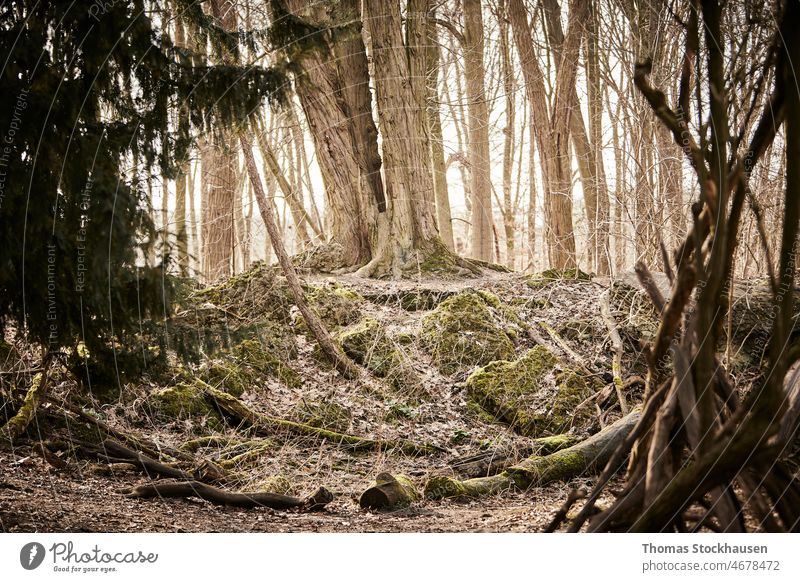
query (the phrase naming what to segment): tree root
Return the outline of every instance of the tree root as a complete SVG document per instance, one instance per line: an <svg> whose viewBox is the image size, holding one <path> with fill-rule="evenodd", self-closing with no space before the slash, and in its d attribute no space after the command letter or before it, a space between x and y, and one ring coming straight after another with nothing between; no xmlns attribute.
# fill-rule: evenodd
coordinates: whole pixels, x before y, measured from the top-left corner
<svg viewBox="0 0 800 582"><path fill-rule="evenodd" d="M313 494L305 499L268 492L244 492L238 493L228 492L217 487L196 481L182 481L178 482L161 482L145 484L118 491L130 498L176 498L197 497L218 505L246 508L266 507L279 510L297 508L303 511L316 511L321 510L333 500L333 494L322 486Z"/></svg>
<svg viewBox="0 0 800 582"><path fill-rule="evenodd" d="M639 412L633 412L593 436L570 447L555 452L546 456L532 456L496 475L460 481L446 476L433 476L426 485L424 493L427 498L436 499L455 497L476 497L494 494L513 488L523 490L535 487L540 487L554 481L567 480L603 467L608 461L615 449L626 437L638 421L640 416Z"/></svg>
<svg viewBox="0 0 800 582"><path fill-rule="evenodd" d="M382 440L341 433L292 421L269 416L253 411L238 399L231 395L216 389L198 379L197 383L216 408L226 416L234 419L237 423L251 426L257 434L264 436L271 436L277 431L284 431L295 435L315 437L356 451L375 450L382 450L387 451L396 450L411 455L420 455L433 453L437 450L434 446L426 444L419 444L404 440Z"/></svg>

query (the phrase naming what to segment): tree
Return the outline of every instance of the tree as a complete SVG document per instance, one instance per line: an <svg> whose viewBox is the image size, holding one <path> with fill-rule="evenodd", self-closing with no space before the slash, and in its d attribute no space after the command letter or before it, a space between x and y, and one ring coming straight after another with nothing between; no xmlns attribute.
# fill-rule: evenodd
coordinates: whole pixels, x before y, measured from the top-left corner
<svg viewBox="0 0 800 582"><path fill-rule="evenodd" d="M400 6L388 5L377 0L369 0L364 3L364 21L369 24L379 124L383 140L382 147L387 193L387 209L378 245L371 261L358 272L364 275L389 273L399 277L406 271L427 268L426 262L435 260L438 266L452 268L460 261L446 249L439 236L430 202L433 198L434 188L429 155L425 143L418 137L425 133L427 109L418 105L411 85L405 81L410 75L407 50L402 33Z"/></svg>
<svg viewBox="0 0 800 582"><path fill-rule="evenodd" d="M142 317L157 321L169 311L169 281L163 280L167 264L142 264L155 240L145 182L134 175L173 174L191 139L185 124L171 124L170 112L177 103L189 103L190 120L232 122L259 104L272 85L270 75L260 67L197 68L176 58L175 49L163 30L165 2L110 3L100 10L93 2L78 2L67 7L58 3L17 2L4 8L0 17L0 48L9 61L0 78L0 125L6 132L1 157L0 217L5 226L0 233L0 319L5 330L12 326L46 350L56 351L83 341L90 351L113 368L106 378L113 385L126 370L145 365L141 348ZM199 32L206 22L196 6L184 11L185 25ZM214 28L204 32L216 51L224 41ZM135 173L126 171L134 159L139 166ZM225 94L229 87L240 89L235 97Z"/></svg>
<svg viewBox="0 0 800 582"><path fill-rule="evenodd" d="M520 59L528 99L531 105L536 131L537 144L542 163L542 171L545 194L545 219L549 261L551 267L563 269L576 267L575 242L572 222L571 179L569 148L570 98L574 89L576 69L576 58L567 58L577 54L581 39L583 22L588 8L588 0L575 0L571 3L569 27L563 43L557 72L552 111L548 108L543 74L539 66L528 23L527 11L521 0L508 0L509 19Z"/></svg>
<svg viewBox="0 0 800 582"><path fill-rule="evenodd" d="M681 246L664 262L672 283L669 300L663 296L644 262L637 265L637 273L662 319L657 335L647 349L648 372L644 406L636 427L612 456L584 506L569 525L576 532L589 520L589 531L746 531L745 506L754 514L759 527L771 531L798 531L800 516L795 502L800 492L793 470L782 457L800 427L800 409L796 406L800 377L789 369L797 357L788 350L794 310L795 249L800 223L800 172L796 166L787 167L779 257L766 263L774 315L763 375L742 400L717 353L728 309L726 288L731 284L750 175L784 123L787 157L800 156L800 93L797 86L800 39L793 33L800 24L800 4L790 1L783 4L778 25L758 7L707 0L690 4L686 25L680 89L675 104L651 80L652 62L638 63L633 79L641 95L692 164L700 194L693 208L693 223ZM595 502L628 453L631 457L623 490L609 506L595 513ZM731 35L744 36L753 46L766 47L739 58L730 54ZM694 124L685 113L707 106L709 117L708 135L700 123ZM763 71L774 70L774 83L742 74L755 66ZM723 28L723 21L739 12L748 26ZM739 79L735 85L728 85L726 79ZM750 112L738 117L739 108Z"/></svg>

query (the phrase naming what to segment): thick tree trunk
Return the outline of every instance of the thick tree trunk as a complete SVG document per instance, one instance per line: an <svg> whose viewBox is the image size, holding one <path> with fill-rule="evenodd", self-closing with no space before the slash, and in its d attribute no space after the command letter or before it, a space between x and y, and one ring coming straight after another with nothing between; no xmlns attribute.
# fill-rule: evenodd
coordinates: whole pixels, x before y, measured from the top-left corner
<svg viewBox="0 0 800 582"><path fill-rule="evenodd" d="M462 481L443 476L433 477L426 484L424 493L426 498L435 499L458 497L476 497L498 493L513 488L524 490L534 487L541 487L554 481L571 479L592 472L602 470L616 449L625 439L639 420L640 414L637 410L626 416L591 437L572 446L546 456L533 456L528 458L497 475L475 478Z"/></svg>
<svg viewBox="0 0 800 582"><path fill-rule="evenodd" d="M353 116L346 101L336 55L326 47L308 49L292 60L295 70L295 89L313 139L326 194L327 225L330 231L332 241L341 244L345 252L344 261L347 266L358 266L368 261L372 255L373 238L375 229L375 199L365 193L362 182L361 160L358 152L367 145L356 143L351 125ZM280 0L283 10L302 18L314 18L314 23L330 23L323 3L310 5L300 0Z"/></svg>
<svg viewBox="0 0 800 582"><path fill-rule="evenodd" d="M208 281L214 281L230 275L233 266L234 198L236 191L238 153L235 140L224 128L220 128L212 141L209 167L204 175L207 181L207 195L205 203L203 222L204 253L203 258L203 274ZM212 12L219 26L227 30L235 30L237 25L235 8L233 0L212 0Z"/></svg>
<svg viewBox="0 0 800 582"><path fill-rule="evenodd" d="M447 250L439 237L433 212L429 200L433 200L434 186L428 150L418 136L425 134L426 120L426 109L417 104L411 85L407 81L409 74L408 58L403 41L400 10L399 6L389 6L378 0L369 0L364 3L365 19L370 28L376 95L381 133L383 137L383 158L387 192L387 208L385 223L380 225L384 232L379 235L379 245L373 260L359 272L363 275L390 273L399 276L410 270L424 270L432 267L430 261L436 259L436 268L453 268L459 260Z"/></svg>

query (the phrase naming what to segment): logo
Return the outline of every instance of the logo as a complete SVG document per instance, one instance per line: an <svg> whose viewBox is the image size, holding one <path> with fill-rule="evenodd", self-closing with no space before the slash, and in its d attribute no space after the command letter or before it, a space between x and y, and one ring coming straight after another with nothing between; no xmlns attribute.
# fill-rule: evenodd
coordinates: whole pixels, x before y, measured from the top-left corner
<svg viewBox="0 0 800 582"><path fill-rule="evenodd" d="M24 544L20 552L20 562L23 568L27 570L33 570L40 566L45 557L45 549L42 544L35 542Z"/></svg>

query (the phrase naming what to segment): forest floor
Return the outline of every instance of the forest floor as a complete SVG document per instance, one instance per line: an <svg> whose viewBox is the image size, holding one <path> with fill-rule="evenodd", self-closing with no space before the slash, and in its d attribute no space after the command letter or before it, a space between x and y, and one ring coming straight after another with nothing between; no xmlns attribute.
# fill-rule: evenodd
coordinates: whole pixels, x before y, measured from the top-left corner
<svg viewBox="0 0 800 582"><path fill-rule="evenodd" d="M302 496L323 485L336 497L321 513L219 507L198 499L129 499L119 491L148 480L134 466L88 458L58 444L79 432L82 441L99 429L74 417L62 422L46 407L29 431L42 438L62 461L49 465L30 443L0 450L0 531L239 532L331 531L344 532L542 531L571 489L591 483L591 475L524 491L511 490L483 498L439 500L424 497L407 507L385 512L361 509L357 499L378 473L407 475L421 494L431 475L460 476L457 460L480 453L522 460L535 437L567 433L584 438L622 416L616 398L594 401L595 393L611 386L611 347L608 330L600 313L600 296L609 291L614 319L624 342L623 377L632 378L644 371L639 340L654 331L655 320L642 293L626 283L569 274L568 278L487 271L484 277L390 281L305 273L309 296L335 337L364 368L363 378L345 381L323 361L286 294L285 284L274 270L258 267L225 283L190 294L189 306L174 316L174 329L194 334L198 344L223 346L216 354L207 346L193 364L182 364L171 354L171 372L124 383L124 389L114 397L82 398L80 407L115 429L137 435L163 447L190 451L196 460L210 460L226 469L223 488L234 491L267 491ZM329 439L277 432L266 436L231 422L196 394L196 379L230 393L257 413L332 431L398 443L397 447L354 452ZM522 362L542 344L552 359L523 371L507 362ZM500 396L486 397L475 377L481 367L494 373L497 360L503 362L497 377L484 374ZM414 455L399 451L403 440L435 447L428 454ZM63 395L81 392L68 374L56 387ZM629 388L626 405L634 406L641 398L641 386ZM579 399L560 403L568 386L580 386ZM253 341L264 350L253 354Z"/></svg>

